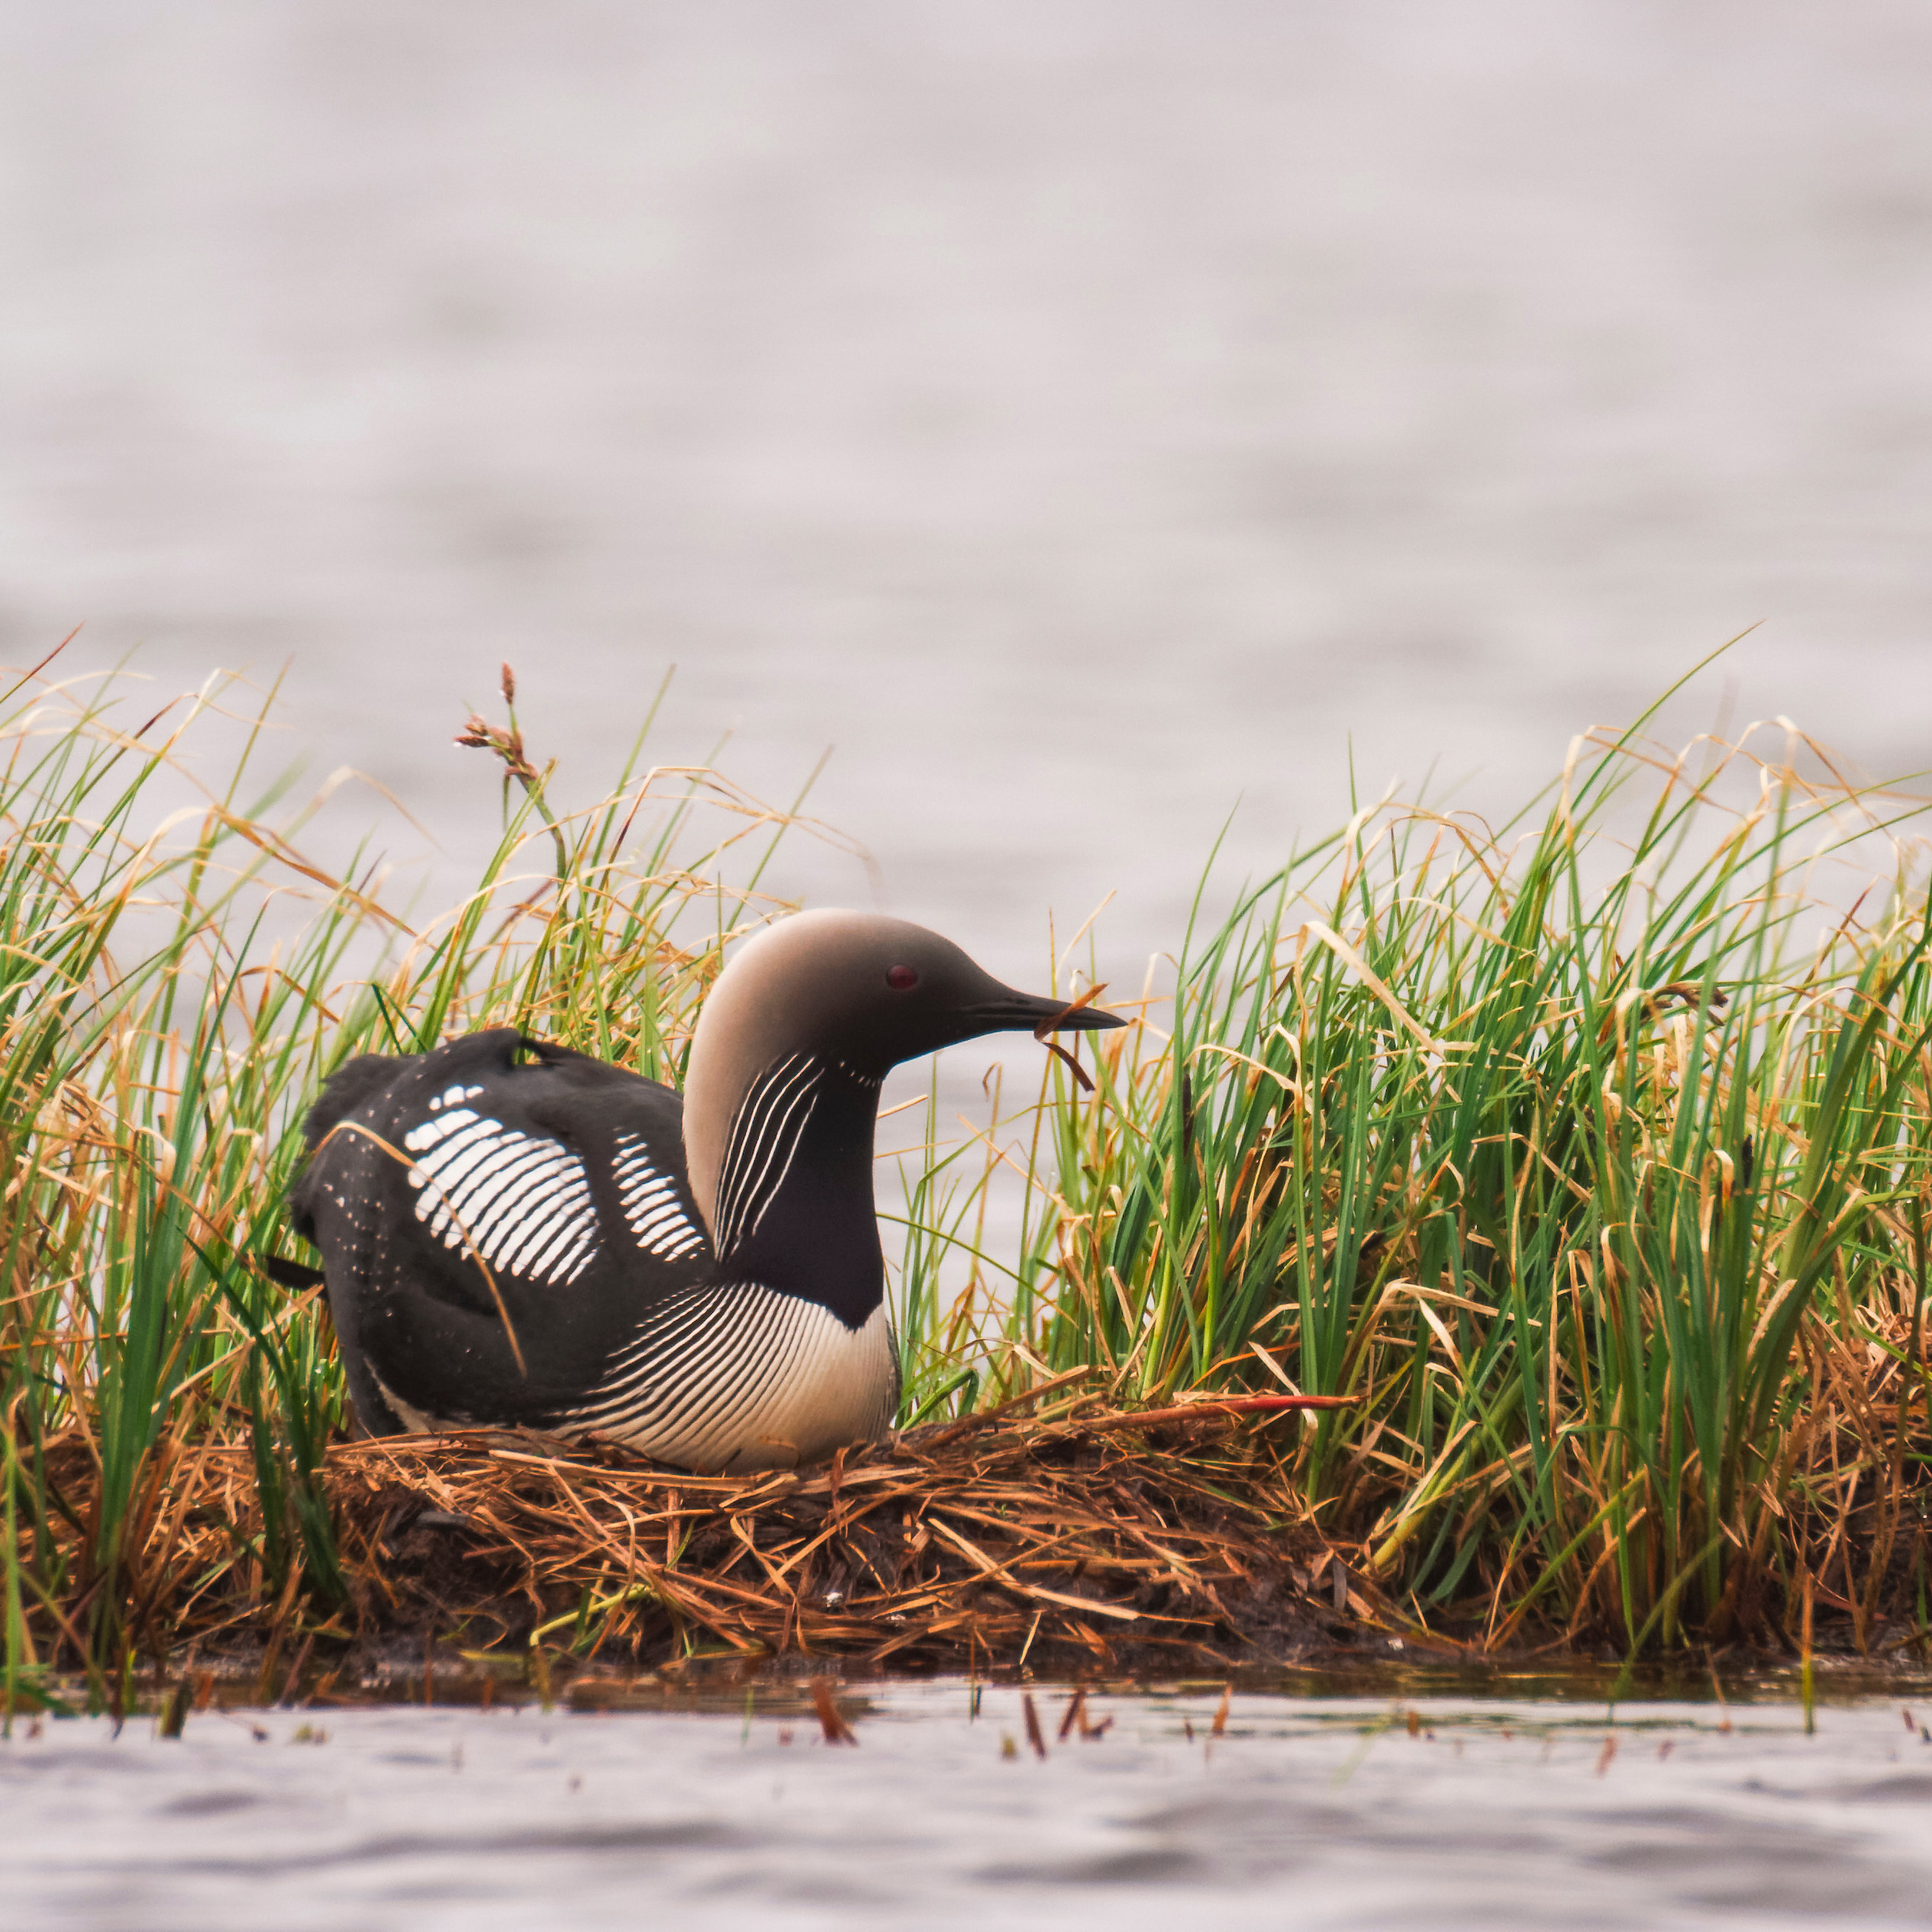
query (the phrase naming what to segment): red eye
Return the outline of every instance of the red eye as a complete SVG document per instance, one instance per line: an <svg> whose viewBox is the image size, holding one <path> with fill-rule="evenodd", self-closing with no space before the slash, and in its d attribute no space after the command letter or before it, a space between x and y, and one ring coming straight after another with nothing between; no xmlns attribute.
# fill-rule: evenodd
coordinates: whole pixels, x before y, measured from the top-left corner
<svg viewBox="0 0 1932 1932"><path fill-rule="evenodd" d="M886 975L887 984L894 990L901 992L910 990L918 984L919 976L916 969L908 965L899 964L891 966Z"/></svg>

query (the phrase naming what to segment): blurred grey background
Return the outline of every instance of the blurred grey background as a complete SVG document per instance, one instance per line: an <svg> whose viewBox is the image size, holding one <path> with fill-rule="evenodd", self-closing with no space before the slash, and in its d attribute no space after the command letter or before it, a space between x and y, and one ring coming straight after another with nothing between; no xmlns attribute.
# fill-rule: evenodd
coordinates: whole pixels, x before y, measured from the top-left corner
<svg viewBox="0 0 1932 1932"><path fill-rule="evenodd" d="M566 797L598 790L674 661L656 755L722 759L751 788L786 798L833 746L813 808L872 850L878 871L800 848L780 882L930 921L1014 977L1041 979L1050 908L1065 934L1111 891L1102 954L1122 967L1176 941L1198 872L1230 809L1230 876L1346 818L1350 789L1423 780L1492 812L1519 805L1592 722L1621 722L1732 633L1762 626L1672 711L1673 729L1784 711L1878 775L1932 763L1932 11L1921 0L1463 0L729 4L7 2L0 31L0 657L28 663L81 622L71 666L137 660L164 690L228 666L286 677L286 756L372 773L434 833L424 889L454 886L498 822L492 769L448 740L511 660L535 750L561 756Z"/></svg>

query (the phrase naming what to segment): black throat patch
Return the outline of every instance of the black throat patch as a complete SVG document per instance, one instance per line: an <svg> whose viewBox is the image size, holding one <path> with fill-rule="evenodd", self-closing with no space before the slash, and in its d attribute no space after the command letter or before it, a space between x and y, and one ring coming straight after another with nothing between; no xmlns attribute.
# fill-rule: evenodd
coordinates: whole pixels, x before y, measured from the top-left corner
<svg viewBox="0 0 1932 1932"><path fill-rule="evenodd" d="M734 1118L721 1170L715 1215L716 1243L720 1272L819 1303L856 1330L879 1305L884 1289L884 1269L872 1191L873 1147L880 1082L838 1063L800 1053L777 1062L752 1082Z"/></svg>

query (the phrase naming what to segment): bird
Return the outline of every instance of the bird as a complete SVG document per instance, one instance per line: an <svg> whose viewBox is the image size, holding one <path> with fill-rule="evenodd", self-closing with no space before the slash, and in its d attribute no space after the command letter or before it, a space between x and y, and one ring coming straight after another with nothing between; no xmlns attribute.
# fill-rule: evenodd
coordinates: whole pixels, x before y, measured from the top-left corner
<svg viewBox="0 0 1932 1932"><path fill-rule="evenodd" d="M893 1066L998 1031L1098 1030L1125 1024L1116 1014L1006 987L940 934L894 917L832 909L797 912L769 924L735 949L702 1006L690 1045L684 1092L510 1026L473 1032L418 1054L358 1056L334 1072L303 1121L309 1160L288 1198L292 1230L321 1252L321 1271L280 1259L268 1271L285 1284L324 1282L357 1421L369 1436L496 1425L612 1438L660 1462L711 1475L798 1466L889 1432L901 1386L872 1183L874 1136L882 1082Z"/></svg>

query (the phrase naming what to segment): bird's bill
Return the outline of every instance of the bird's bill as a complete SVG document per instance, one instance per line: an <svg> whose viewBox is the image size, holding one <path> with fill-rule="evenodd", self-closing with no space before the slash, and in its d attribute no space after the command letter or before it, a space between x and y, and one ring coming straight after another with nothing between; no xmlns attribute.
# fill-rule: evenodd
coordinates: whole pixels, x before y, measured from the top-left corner
<svg viewBox="0 0 1932 1932"><path fill-rule="evenodd" d="M1127 1024L1122 1017L1089 1004L1076 1004L1056 996L1037 996L1003 989L996 998L969 1008L968 1015L982 1031L1027 1031L1042 1038L1050 1031L1097 1031L1118 1027Z"/></svg>

